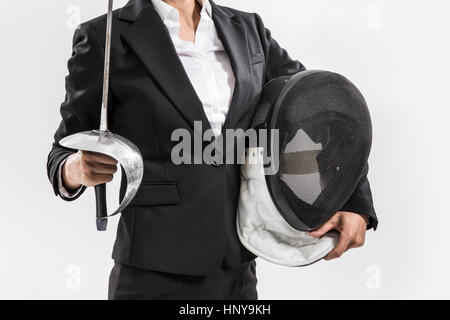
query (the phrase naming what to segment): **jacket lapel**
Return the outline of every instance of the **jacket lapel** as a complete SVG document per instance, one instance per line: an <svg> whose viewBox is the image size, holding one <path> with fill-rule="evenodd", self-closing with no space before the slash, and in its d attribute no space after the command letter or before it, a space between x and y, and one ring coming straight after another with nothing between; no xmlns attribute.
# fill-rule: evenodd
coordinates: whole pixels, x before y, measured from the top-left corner
<svg viewBox="0 0 450 320"><path fill-rule="evenodd" d="M164 92L189 124L192 128L195 121L201 121L203 130L211 128L201 103L179 58L169 34L164 24L156 11L150 1L140 0L135 0L121 10L120 17L123 20L129 20L133 23L120 35L131 47L161 87Z"/></svg>
<svg viewBox="0 0 450 320"><path fill-rule="evenodd" d="M229 112L224 125L224 129L232 129L235 125L244 111L247 103L250 92L251 70L251 64L248 46L246 28L233 18L235 16L230 12L226 11L210 0L213 10L213 18L218 34L230 59L236 80L235 88Z"/></svg>

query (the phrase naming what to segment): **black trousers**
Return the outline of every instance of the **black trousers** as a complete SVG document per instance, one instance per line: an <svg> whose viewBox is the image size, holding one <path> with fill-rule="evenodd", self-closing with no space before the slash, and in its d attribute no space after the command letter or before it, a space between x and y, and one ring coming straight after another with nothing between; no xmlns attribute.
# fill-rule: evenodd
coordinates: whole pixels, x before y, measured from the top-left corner
<svg viewBox="0 0 450 320"><path fill-rule="evenodd" d="M257 283L256 272L256 262L252 261L241 266L235 269L230 269L225 267L221 267L209 276L200 277L177 275L135 268L121 264L116 262L110 275L108 296L110 300L258 300L256 287Z"/></svg>

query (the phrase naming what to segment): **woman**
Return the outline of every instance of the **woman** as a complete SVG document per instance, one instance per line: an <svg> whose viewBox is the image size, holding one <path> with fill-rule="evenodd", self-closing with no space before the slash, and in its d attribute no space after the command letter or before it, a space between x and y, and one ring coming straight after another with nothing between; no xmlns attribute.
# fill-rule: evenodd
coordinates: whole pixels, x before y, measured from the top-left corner
<svg viewBox="0 0 450 320"><path fill-rule="evenodd" d="M241 246L235 230L236 209L239 193L239 166L218 161L209 164L204 162L176 164L171 161L171 152L175 144L171 138L175 130L183 128L194 135L211 130L217 138L227 129L248 129L254 113L252 101L257 97L265 83L281 75L290 75L305 69L301 63L290 58L271 36L258 15L219 6L209 0L131 0L126 6L114 13L111 70L111 130L131 140L139 147L144 158L144 179L139 192L120 220L113 255L115 266L110 276L109 299L257 299L254 256ZM73 54L68 64L69 74L66 80L66 99L61 108L62 119L48 162L48 173L56 194L67 200L75 200L88 187L111 181L116 170L116 161L104 155L64 149L57 142L67 135L96 128L99 120L106 20L104 16L83 24L75 33ZM338 212L332 220L313 234L319 236L337 227L342 233L341 241L328 258L336 258L349 248L362 245L368 220L372 225L377 221L352 212ZM371 211L370 190L365 178L345 209ZM200 133L195 121L201 124Z"/></svg>

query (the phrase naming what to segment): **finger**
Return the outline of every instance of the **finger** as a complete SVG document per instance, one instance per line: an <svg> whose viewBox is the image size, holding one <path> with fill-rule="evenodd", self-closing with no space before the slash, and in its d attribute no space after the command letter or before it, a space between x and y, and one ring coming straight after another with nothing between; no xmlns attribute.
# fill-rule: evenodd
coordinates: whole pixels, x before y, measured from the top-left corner
<svg viewBox="0 0 450 320"><path fill-rule="evenodd" d="M93 161L104 164L115 165L118 163L115 159L109 156L104 154L96 153L97 154L92 154L89 159L92 161Z"/></svg>
<svg viewBox="0 0 450 320"><path fill-rule="evenodd" d="M87 161L100 163L105 164L113 165L117 165L118 161L113 158L107 155L95 152L83 152L83 160Z"/></svg>
<svg viewBox="0 0 450 320"><path fill-rule="evenodd" d="M318 229L311 232L310 233L311 236L316 237L321 237L327 233L328 232L336 228L336 225L333 223L326 223L326 224Z"/></svg>
<svg viewBox="0 0 450 320"><path fill-rule="evenodd" d="M102 163L92 162L88 162L85 170L93 174L115 174L117 171L117 167L116 165L100 164Z"/></svg>
<svg viewBox="0 0 450 320"><path fill-rule="evenodd" d="M92 187L106 183L110 183L113 179L113 175L105 174L85 174L83 177L83 185L90 187Z"/></svg>
<svg viewBox="0 0 450 320"><path fill-rule="evenodd" d="M340 239L338 243L334 249L323 259L327 260L331 260L339 258L347 251L349 246L351 242L351 240L346 237L341 235Z"/></svg>
<svg viewBox="0 0 450 320"><path fill-rule="evenodd" d="M326 224L319 228L309 233L313 236L316 237L321 237L327 233L328 232L334 229L338 226L339 221L339 217L338 216L334 216L333 218L329 220Z"/></svg>
<svg viewBox="0 0 450 320"><path fill-rule="evenodd" d="M361 232L360 232L356 235L352 241L349 246L349 249L359 248L363 246L364 246L365 242L365 230Z"/></svg>

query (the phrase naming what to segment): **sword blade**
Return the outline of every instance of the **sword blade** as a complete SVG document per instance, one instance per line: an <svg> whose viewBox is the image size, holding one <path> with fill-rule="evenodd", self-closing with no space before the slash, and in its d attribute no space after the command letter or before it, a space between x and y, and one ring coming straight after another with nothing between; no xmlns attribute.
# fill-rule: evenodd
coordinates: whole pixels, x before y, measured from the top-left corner
<svg viewBox="0 0 450 320"><path fill-rule="evenodd" d="M108 107L109 88L110 72L110 64L111 48L112 26L112 18L113 4L113 0L109 0L107 18L106 34L105 49L104 74L103 83L103 90L101 111L100 126L100 131L108 131L108 113L107 115Z"/></svg>

